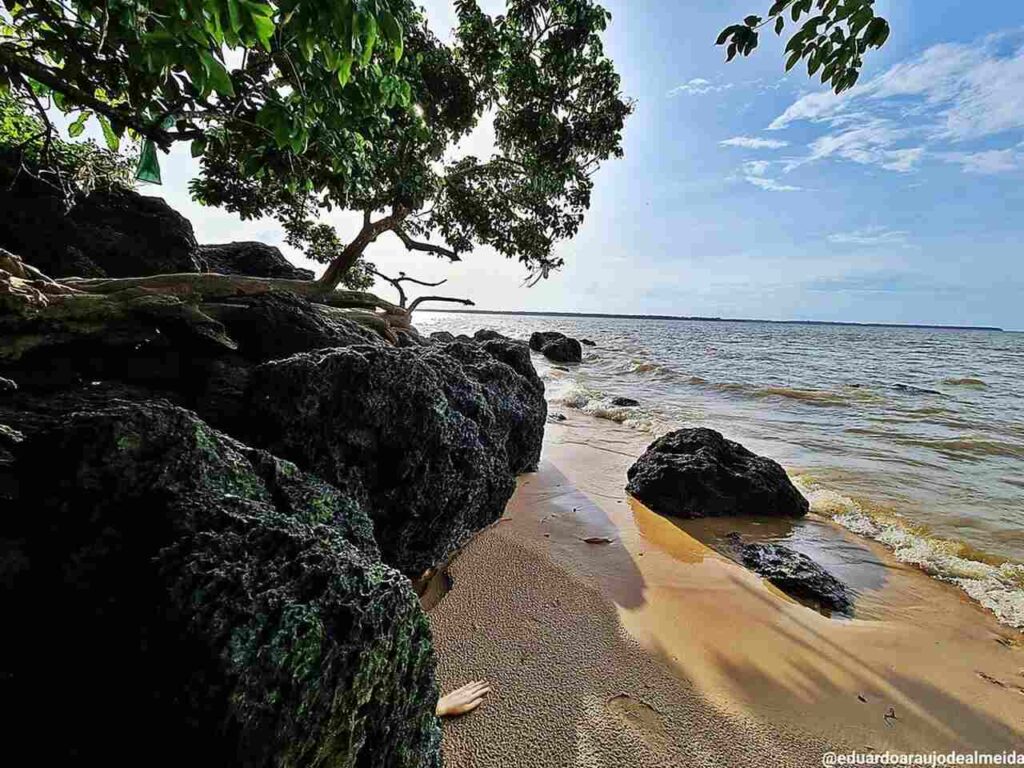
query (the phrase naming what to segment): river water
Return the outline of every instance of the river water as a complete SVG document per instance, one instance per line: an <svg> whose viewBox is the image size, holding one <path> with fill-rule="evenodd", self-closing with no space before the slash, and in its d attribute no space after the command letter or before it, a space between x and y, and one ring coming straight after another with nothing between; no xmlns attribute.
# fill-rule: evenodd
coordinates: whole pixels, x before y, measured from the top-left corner
<svg viewBox="0 0 1024 768"><path fill-rule="evenodd" d="M1024 333L743 322L461 314L421 312L416 317L421 333L444 330L459 334L486 327L523 340L536 330L555 330L594 341L580 366L556 366L534 353L553 410L572 408L655 435L684 426L708 426L783 464L818 512L857 533L885 543L900 559L959 586L1011 626L1024 628L1024 411ZM612 406L615 395L640 400L639 409Z"/></svg>

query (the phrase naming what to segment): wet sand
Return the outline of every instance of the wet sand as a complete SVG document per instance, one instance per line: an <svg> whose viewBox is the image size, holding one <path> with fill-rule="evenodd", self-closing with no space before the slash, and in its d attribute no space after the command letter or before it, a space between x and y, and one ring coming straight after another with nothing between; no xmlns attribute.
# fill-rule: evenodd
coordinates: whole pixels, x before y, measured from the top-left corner
<svg viewBox="0 0 1024 768"><path fill-rule="evenodd" d="M856 619L836 621L795 602L705 544L730 529L756 534L756 524L683 523L658 516L624 495L625 471L647 443L647 435L570 411L567 422L548 425L542 470L524 478L503 519L473 540L449 567L450 589L430 612L440 659L439 680L445 690L472 679L488 678L494 689L484 708L444 726L445 759L448 766L533 766L818 765L824 751L1004 750L1024 743L1024 642L960 592L894 560L881 546L856 537L828 521L811 519L798 533L825 557L843 553L837 572L858 591Z"/></svg>

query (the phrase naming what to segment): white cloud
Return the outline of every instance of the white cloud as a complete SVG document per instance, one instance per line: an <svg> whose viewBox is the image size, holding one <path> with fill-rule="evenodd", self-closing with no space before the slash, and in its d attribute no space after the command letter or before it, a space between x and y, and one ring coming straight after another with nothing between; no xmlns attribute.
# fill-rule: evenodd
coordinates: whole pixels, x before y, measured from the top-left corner
<svg viewBox="0 0 1024 768"><path fill-rule="evenodd" d="M772 164L770 161L759 160L757 161L749 161L743 164L743 170L746 175L765 176L770 168Z"/></svg>
<svg viewBox="0 0 1024 768"><path fill-rule="evenodd" d="M866 247L885 246L907 246L908 232L893 230L883 226L873 226L849 232L834 233L828 236L827 240L834 244Z"/></svg>
<svg viewBox="0 0 1024 768"><path fill-rule="evenodd" d="M830 157L901 172L913 171L927 155L960 164L967 173L995 173L1018 169L1020 162L1019 153L1005 149L957 151L954 145L985 140L990 144L1007 133L1024 130L1024 46L1021 31L990 36L970 44L936 44L918 56L894 66L870 81L838 96L826 91L803 95L770 124L770 130L783 130L800 121L828 126L829 132L810 143L810 154L790 167Z"/></svg>
<svg viewBox="0 0 1024 768"><path fill-rule="evenodd" d="M749 175L744 177L747 182L763 190L773 192L791 192L802 191L803 187L794 186L781 183L776 180L762 176L753 175Z"/></svg>
<svg viewBox="0 0 1024 768"><path fill-rule="evenodd" d="M790 142L776 139L764 139L752 137L740 136L736 136L718 143L723 146L737 147L751 149L779 149L788 146Z"/></svg>
<svg viewBox="0 0 1024 768"><path fill-rule="evenodd" d="M974 152L952 152L943 154L939 157L947 162L959 164L965 172L977 174L990 175L1016 171L1024 168L1024 152L1017 149L1005 149Z"/></svg>
<svg viewBox="0 0 1024 768"><path fill-rule="evenodd" d="M681 95L702 95L721 92L728 90L734 87L733 83L716 84L703 78L694 78L687 82L673 88L666 94L670 97Z"/></svg>

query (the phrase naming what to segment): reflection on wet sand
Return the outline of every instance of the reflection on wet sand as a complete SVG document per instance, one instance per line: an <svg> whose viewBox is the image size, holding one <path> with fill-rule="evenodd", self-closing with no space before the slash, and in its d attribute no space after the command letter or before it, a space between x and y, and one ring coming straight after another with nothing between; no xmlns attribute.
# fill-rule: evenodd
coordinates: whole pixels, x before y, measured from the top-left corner
<svg viewBox="0 0 1024 768"><path fill-rule="evenodd" d="M575 518L597 518L598 511L582 512L582 494L614 524L622 551L599 561L588 555L584 570L597 588L619 583L624 573L640 588L641 600L633 590L625 602L606 592L617 603L621 622L643 646L659 655L725 711L749 713L768 723L788 723L878 749L935 749L1012 747L1024 739L1024 653L998 641L1016 636L953 587L938 582L895 560L879 544L858 538L823 519L793 523L731 520L682 522L659 517L636 502L630 505L621 488L630 460L621 449L630 432L577 415L550 430L546 455L578 489ZM822 562L856 591L856 614L854 620L834 621L793 601L713 548L725 534L735 530L767 540L780 540ZM605 434L615 440L615 452L600 449ZM533 515L534 505L519 505L513 514ZM556 539L573 536L563 520ZM643 447L643 436L635 436L637 455ZM897 719L883 717L892 706ZM556 558L571 568L575 562Z"/></svg>

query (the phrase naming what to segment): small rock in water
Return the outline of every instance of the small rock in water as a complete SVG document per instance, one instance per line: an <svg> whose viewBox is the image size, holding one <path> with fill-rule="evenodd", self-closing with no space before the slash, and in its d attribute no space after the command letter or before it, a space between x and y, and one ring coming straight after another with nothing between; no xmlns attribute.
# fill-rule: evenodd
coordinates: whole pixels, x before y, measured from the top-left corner
<svg viewBox="0 0 1024 768"><path fill-rule="evenodd" d="M612 399L612 405L620 407L637 407L641 404L637 400L626 397L616 397Z"/></svg>
<svg viewBox="0 0 1024 768"><path fill-rule="evenodd" d="M566 421L566 415L559 413L555 412L553 413L549 413L547 417L549 422L558 423Z"/></svg>
<svg viewBox="0 0 1024 768"><path fill-rule="evenodd" d="M913 394L942 395L942 393L936 390L918 387L906 384L899 383L894 385L894 389L896 390Z"/></svg>
<svg viewBox="0 0 1024 768"><path fill-rule="evenodd" d="M582 359L582 348L580 342L559 332L549 331L551 332L536 332L532 334L529 343L530 349L539 352L552 361L562 363L580 363Z"/></svg>
<svg viewBox="0 0 1024 768"><path fill-rule="evenodd" d="M606 537L588 537L583 539L584 542L590 544L609 544L613 543L613 539Z"/></svg>
<svg viewBox="0 0 1024 768"><path fill-rule="evenodd" d="M627 491L658 514L686 518L749 515L778 516L803 516L809 511L809 503L794 486L781 466L770 459L756 455L737 443L726 439L718 432L704 428L678 430L657 439L629 469Z"/></svg>
<svg viewBox="0 0 1024 768"><path fill-rule="evenodd" d="M742 563L791 596L816 603L822 608L852 616L853 604L844 584L823 568L805 555L782 545L770 543L743 544L741 551Z"/></svg>
<svg viewBox="0 0 1024 768"><path fill-rule="evenodd" d="M595 347L598 345L592 340L583 338L580 339L580 343L585 346L591 347Z"/></svg>

